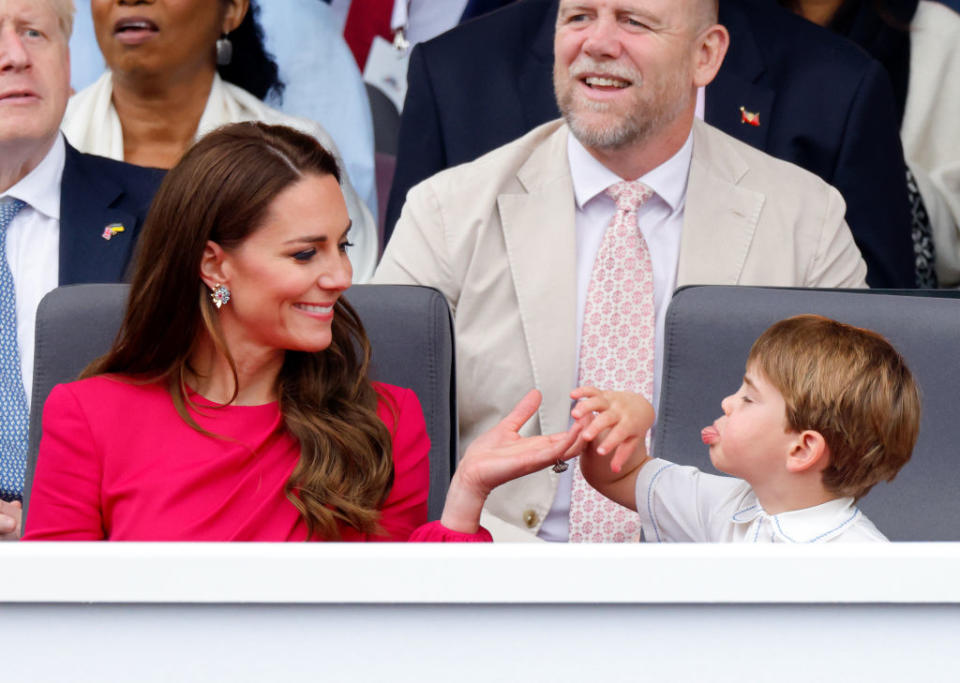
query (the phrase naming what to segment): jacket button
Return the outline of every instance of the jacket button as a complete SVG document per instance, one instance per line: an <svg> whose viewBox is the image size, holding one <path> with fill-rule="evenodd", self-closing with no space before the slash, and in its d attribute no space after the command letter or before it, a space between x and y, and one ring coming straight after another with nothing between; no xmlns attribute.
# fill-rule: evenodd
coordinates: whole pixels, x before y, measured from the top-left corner
<svg viewBox="0 0 960 683"><path fill-rule="evenodd" d="M533 509L528 509L523 512L523 520L527 528L532 528L536 527L539 521L539 516Z"/></svg>

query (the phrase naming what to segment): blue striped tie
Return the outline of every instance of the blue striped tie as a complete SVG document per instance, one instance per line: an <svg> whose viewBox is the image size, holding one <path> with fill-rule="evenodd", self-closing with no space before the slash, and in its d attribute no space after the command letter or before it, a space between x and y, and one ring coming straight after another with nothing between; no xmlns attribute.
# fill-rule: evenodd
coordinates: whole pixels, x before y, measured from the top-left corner
<svg viewBox="0 0 960 683"><path fill-rule="evenodd" d="M17 324L15 286L6 255L6 244L7 228L25 203L17 199L7 198L0 201L0 498L8 501L21 498L26 462L28 423L28 410L22 379L17 339Z"/></svg>

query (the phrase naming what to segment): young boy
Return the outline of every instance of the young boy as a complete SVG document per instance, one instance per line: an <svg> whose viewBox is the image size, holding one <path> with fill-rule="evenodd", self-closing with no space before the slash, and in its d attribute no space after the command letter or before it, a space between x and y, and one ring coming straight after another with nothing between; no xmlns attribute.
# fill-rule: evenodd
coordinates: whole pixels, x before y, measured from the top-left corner
<svg viewBox="0 0 960 683"><path fill-rule="evenodd" d="M776 323L759 337L751 348L741 389L721 402L724 414L701 432L715 468L740 479L711 475L647 455L643 437L653 423L653 407L636 394L581 388L571 394L580 400L572 415L586 424L582 437L591 444L580 461L585 479L607 497L640 513L645 541L768 542L881 541L887 540L854 504L881 480L891 481L910 457L919 429L920 403L918 389L900 354L879 334L813 315L802 315Z"/></svg>

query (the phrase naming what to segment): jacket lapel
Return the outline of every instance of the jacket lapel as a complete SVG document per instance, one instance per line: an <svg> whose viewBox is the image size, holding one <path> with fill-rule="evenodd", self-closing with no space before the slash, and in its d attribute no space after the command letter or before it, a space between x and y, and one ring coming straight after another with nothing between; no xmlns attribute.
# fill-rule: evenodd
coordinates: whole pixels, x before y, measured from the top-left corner
<svg viewBox="0 0 960 683"><path fill-rule="evenodd" d="M738 285L765 199L764 194L740 187L737 183L749 169L746 162L721 134L712 133L702 122L695 122L693 155L686 196L677 280L677 286L696 284Z"/></svg>
<svg viewBox="0 0 960 683"><path fill-rule="evenodd" d="M754 38L753 28L739 3L720 2L720 23L727 27L731 35L731 45L715 79L707 86L705 96L705 120L730 135L758 149L765 149L770 124L775 92L760 81L766 70L763 56ZM744 113L757 115L757 125L753 125L744 119Z"/></svg>
<svg viewBox="0 0 960 683"><path fill-rule="evenodd" d="M560 127L533 153L518 173L518 179L526 192L499 195L498 204L511 272L518 299L519 311L535 382L545 397L538 412L542 433L564 431L568 425L570 405L569 390L575 373L576 299L575 213L573 191L566 154L567 127Z"/></svg>
<svg viewBox="0 0 960 683"><path fill-rule="evenodd" d="M115 206L125 193L122 187L91 168L84 156L68 144L61 187L61 200L59 274L59 285L79 283L121 281L130 258L138 227L134 215ZM112 224L121 224L125 230L114 234L108 239L103 238L105 229Z"/></svg>

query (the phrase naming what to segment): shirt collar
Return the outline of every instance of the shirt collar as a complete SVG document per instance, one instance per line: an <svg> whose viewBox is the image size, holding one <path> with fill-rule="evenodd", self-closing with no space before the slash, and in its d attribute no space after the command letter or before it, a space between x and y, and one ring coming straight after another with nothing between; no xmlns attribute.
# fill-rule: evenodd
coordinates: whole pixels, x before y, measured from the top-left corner
<svg viewBox="0 0 960 683"><path fill-rule="evenodd" d="M60 221L60 206L61 184L65 161L65 144L62 134L58 134L50 150L39 164L6 192L2 195L16 198L24 202L33 209L53 220Z"/></svg>
<svg viewBox="0 0 960 683"><path fill-rule="evenodd" d="M590 154L570 131L568 137L568 162L570 167L576 202L581 211L585 205L612 185L623 180ZM667 203L672 211L676 211L683 203L692 156L693 139L691 131L681 148L669 159L640 178L659 197Z"/></svg>
<svg viewBox="0 0 960 683"><path fill-rule="evenodd" d="M753 493L745 499L743 506L731 516L731 521L736 524L749 524L759 517L769 521L774 533L781 541L791 543L809 543L829 541L840 534L859 518L862 513L855 505L852 497L837 498L816 506L770 515L763 510Z"/></svg>

